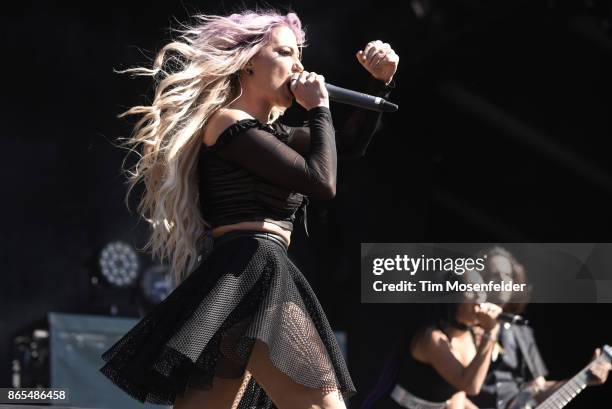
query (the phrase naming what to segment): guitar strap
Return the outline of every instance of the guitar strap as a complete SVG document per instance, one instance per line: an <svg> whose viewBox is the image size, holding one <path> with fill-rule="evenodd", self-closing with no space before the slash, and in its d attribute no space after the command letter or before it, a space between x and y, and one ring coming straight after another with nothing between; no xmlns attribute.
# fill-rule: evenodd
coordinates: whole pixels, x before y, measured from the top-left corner
<svg viewBox="0 0 612 409"><path fill-rule="evenodd" d="M525 362L528 367L531 374L534 379L540 376L544 376L548 373L542 360L536 345L532 334L530 328L523 326L511 325L511 330L516 340Z"/></svg>

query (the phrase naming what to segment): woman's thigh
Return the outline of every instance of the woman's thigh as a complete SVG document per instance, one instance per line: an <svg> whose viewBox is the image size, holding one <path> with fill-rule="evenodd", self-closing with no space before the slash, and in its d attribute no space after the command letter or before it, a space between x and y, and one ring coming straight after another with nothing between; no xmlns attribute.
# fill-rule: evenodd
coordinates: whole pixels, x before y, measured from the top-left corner
<svg viewBox="0 0 612 409"><path fill-rule="evenodd" d="M252 374L255 379L279 409L313 409L317 408L332 409L345 409L346 407L340 392L336 390L326 391L307 387L297 383L288 376L275 367L269 357L267 345L260 341L256 341L251 353L250 359L247 368Z"/></svg>
<svg viewBox="0 0 612 409"><path fill-rule="evenodd" d="M215 377L213 381L213 387L209 390L188 389L184 395L177 398L173 407L175 409L227 409L231 408L242 382L242 378L236 379L227 379Z"/></svg>

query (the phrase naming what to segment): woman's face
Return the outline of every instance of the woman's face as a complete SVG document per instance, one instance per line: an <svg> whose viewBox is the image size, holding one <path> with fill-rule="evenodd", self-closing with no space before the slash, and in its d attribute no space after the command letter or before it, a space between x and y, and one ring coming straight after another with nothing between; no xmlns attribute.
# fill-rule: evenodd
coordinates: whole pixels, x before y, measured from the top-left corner
<svg viewBox="0 0 612 409"><path fill-rule="evenodd" d="M489 274L492 280L502 280L507 281L512 280L512 266L511 261L506 257L501 255L497 255L489 259Z"/></svg>
<svg viewBox="0 0 612 409"><path fill-rule="evenodd" d="M296 37L292 30L286 26L277 26L271 32L270 42L261 49L252 59L249 66L253 73L246 76L247 86L250 92L273 106L288 108L292 104L293 96L289 88L291 75L303 71L303 67L300 61L299 50Z"/></svg>
<svg viewBox="0 0 612 409"><path fill-rule="evenodd" d="M500 255L492 256L488 261L488 273L486 279L496 282L506 281L507 282L513 280L513 267L511 262L507 257ZM493 301L500 305L508 303L512 296L512 292L508 291L503 291L491 294Z"/></svg>

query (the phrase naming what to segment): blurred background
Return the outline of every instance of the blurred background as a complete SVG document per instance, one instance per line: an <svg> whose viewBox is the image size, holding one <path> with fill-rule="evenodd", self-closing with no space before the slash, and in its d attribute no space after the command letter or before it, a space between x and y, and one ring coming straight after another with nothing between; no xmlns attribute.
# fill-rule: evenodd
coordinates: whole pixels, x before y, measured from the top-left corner
<svg viewBox="0 0 612 409"><path fill-rule="evenodd" d="M167 269L139 250L147 239L147 223L137 217L134 191L129 212L124 203L126 188L121 168L127 152L114 146L118 137L128 137L133 122L115 117L129 107L151 99L153 85L146 79L134 79L112 71L149 63L155 52L171 38L170 26L176 28L196 13L227 14L244 7L269 6L297 12L307 29L308 42L303 61L307 70L325 74L328 82L356 90L365 90L368 75L353 56L371 40L388 41L401 58L392 99L401 109L384 117L384 126L362 159L341 163L337 197L332 203L314 203L309 210L309 239L297 225L290 254L309 278L334 328L345 334L349 365L360 393L349 403L356 408L374 382L390 343L415 311L408 305L361 304L359 294L359 243L367 242L612 242L610 204L612 173L608 144L612 129L612 5L609 1L499 0L407 0L401 3L326 1L291 2L211 1L120 2L115 0L102 3L22 2L4 10L0 18L3 43L2 172L4 178L0 259L0 387L48 385L50 380L49 312L136 319L162 299L169 289ZM612 342L609 304L549 305L529 305L527 312L553 380L568 377L587 364L595 347ZM608 407L611 385L590 389L568 406L572 408ZM306 117L297 105L282 120L297 125ZM94 322L74 327L60 320L74 334L102 328ZM335 104L332 109L338 128L351 110ZM90 338L101 350L108 339Z"/></svg>

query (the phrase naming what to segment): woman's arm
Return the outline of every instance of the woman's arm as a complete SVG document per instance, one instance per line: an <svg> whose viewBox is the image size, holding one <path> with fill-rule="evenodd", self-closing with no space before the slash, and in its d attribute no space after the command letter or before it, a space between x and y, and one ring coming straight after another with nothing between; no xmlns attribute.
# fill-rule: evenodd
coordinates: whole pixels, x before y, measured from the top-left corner
<svg viewBox="0 0 612 409"><path fill-rule="evenodd" d="M336 133L336 140L338 155L344 159L351 159L363 157L374 135L380 128L382 117L382 113L363 109L355 109L350 115L342 127ZM309 127L293 127L283 126L289 134L288 145L303 155L309 154L310 146L310 132ZM381 81L376 80L372 78L367 93L387 99L394 87L394 83L386 85Z"/></svg>
<svg viewBox="0 0 612 409"><path fill-rule="evenodd" d="M495 328L485 333L477 347L475 356L467 366L458 360L453 353L450 348L449 340L443 332L439 330L433 330L425 335L423 350L425 357L426 363L430 364L448 383L460 391L464 391L469 395L477 395L480 391L488 370L491 359L491 354L498 329L497 325Z"/></svg>
<svg viewBox="0 0 612 409"><path fill-rule="evenodd" d="M397 70L399 62L399 57L388 43L377 40L368 42L364 48L355 54L356 59L368 72L371 76L371 82L366 92L385 98L389 97L390 91L394 88L393 77ZM381 113L367 110L355 110L344 126L338 134L337 142L338 146L338 153L344 158L353 158L363 156L374 134L380 126ZM305 154L309 153L309 144L310 136L306 128L291 128L289 144L300 153Z"/></svg>
<svg viewBox="0 0 612 409"><path fill-rule="evenodd" d="M369 110L355 109L345 123L337 138L338 152L344 158L350 159L363 157L373 137L381 127L382 119L382 112L378 112ZM382 81L372 79L366 93L388 99L395 86L393 80L389 85L385 85Z"/></svg>
<svg viewBox="0 0 612 409"><path fill-rule="evenodd" d="M476 405L467 398L465 392L457 392L452 396L447 405L447 409L479 409Z"/></svg>
<svg viewBox="0 0 612 409"><path fill-rule="evenodd" d="M319 106L309 110L309 132L311 136L309 152L303 155L286 145L270 132L254 127L245 130L220 143L220 147L216 151L219 156L228 161L235 163L268 181L291 190L319 199L332 199L335 195L336 183L337 161L334 131L330 110L325 107Z"/></svg>

